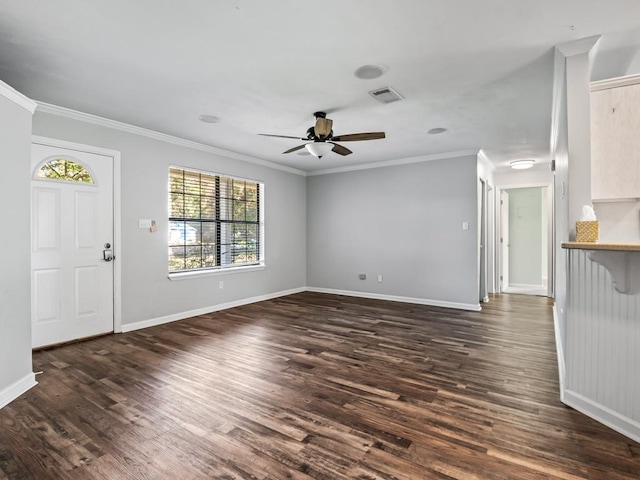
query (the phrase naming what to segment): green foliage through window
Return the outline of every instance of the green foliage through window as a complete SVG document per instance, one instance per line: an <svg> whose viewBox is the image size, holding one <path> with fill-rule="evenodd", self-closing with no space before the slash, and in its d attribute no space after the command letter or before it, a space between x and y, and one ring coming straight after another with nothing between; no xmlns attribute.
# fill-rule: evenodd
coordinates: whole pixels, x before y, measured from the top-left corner
<svg viewBox="0 0 640 480"><path fill-rule="evenodd" d="M260 196L261 184L254 182L175 167L170 167L169 172L169 242L168 263L170 272L200 269L212 269L244 265L256 264L262 261L260 243L262 226L260 222Z"/></svg>
<svg viewBox="0 0 640 480"><path fill-rule="evenodd" d="M42 165L36 173L36 178L56 180L94 184L94 180L88 170L82 165L72 160L64 158L55 158Z"/></svg>

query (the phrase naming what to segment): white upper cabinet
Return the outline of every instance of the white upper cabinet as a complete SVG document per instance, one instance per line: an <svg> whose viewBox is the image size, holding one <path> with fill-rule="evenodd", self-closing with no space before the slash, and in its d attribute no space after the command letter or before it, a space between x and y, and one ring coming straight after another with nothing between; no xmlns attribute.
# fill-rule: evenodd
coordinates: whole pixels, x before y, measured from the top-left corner
<svg viewBox="0 0 640 480"><path fill-rule="evenodd" d="M640 76L629 76L591 83L591 179L593 200L640 199Z"/></svg>

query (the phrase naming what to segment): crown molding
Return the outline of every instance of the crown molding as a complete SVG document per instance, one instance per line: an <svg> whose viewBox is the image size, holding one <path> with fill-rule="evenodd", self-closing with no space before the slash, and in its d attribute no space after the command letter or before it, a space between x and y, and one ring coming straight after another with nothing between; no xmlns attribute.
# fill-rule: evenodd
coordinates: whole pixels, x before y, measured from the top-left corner
<svg viewBox="0 0 640 480"><path fill-rule="evenodd" d="M493 173L496 169L496 167L483 149L480 149L477 154L479 159L483 161L489 166L489 170Z"/></svg>
<svg viewBox="0 0 640 480"><path fill-rule="evenodd" d="M636 74L596 81L590 83L590 89L592 92L595 91L604 90L614 88L627 86L631 85L640 84L640 75Z"/></svg>
<svg viewBox="0 0 640 480"><path fill-rule="evenodd" d="M491 163L486 153L483 149L480 149L477 154L479 158L490 163Z"/></svg>
<svg viewBox="0 0 640 480"><path fill-rule="evenodd" d="M33 114L35 111L38 104L34 101L30 99L0 80L0 95L4 97Z"/></svg>
<svg viewBox="0 0 640 480"><path fill-rule="evenodd" d="M150 138L175 145L181 146L218 155L227 158L247 162L265 167L303 176L308 175L304 171L227 150L174 136L117 121L78 111L42 102L37 102L37 112L50 114L121 131Z"/></svg>
<svg viewBox="0 0 640 480"><path fill-rule="evenodd" d="M379 162L369 163L312 171L307 173L307 176L313 176L354 171L388 167L426 162L430 161L469 156L477 156L480 149L470 149L468 150L456 151L418 156Z"/></svg>

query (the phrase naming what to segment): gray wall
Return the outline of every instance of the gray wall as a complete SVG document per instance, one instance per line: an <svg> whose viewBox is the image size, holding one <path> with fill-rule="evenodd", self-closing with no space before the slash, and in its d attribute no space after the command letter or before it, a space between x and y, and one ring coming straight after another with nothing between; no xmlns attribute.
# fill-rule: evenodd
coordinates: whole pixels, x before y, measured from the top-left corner
<svg viewBox="0 0 640 480"><path fill-rule="evenodd" d="M542 257L543 247L542 200L542 192L540 187L522 188L506 190L509 194L509 284L538 286L542 285L542 271L547 259Z"/></svg>
<svg viewBox="0 0 640 480"><path fill-rule="evenodd" d="M559 106L557 135L552 153L556 166L554 183L555 195L554 209L555 227L554 243L555 261L554 283L555 287L555 312L557 316L557 334L560 344L558 348L559 364L563 369L564 361L564 354L566 342L566 316L567 294L567 266L568 262L567 251L561 247L562 242L568 241L570 236L568 187L569 183L569 157L568 134L568 109L566 96L567 84L563 82L560 93L561 101Z"/></svg>
<svg viewBox="0 0 640 480"><path fill-rule="evenodd" d="M0 276L0 407L33 384L31 355L30 276L30 164L31 126L32 116L30 112L0 95L0 163L2 167L0 178L0 201L3 206L2 228L0 230L0 268L2 272ZM24 388L16 387L21 383Z"/></svg>
<svg viewBox="0 0 640 480"><path fill-rule="evenodd" d="M589 53L595 41L594 37L566 44L556 48L554 83L554 96L551 143L552 156L555 160L556 167L554 184L555 192L555 312L557 316L556 336L559 340L558 350L561 394L561 400L564 395L564 378L565 354L567 342L567 273L568 258L567 251L561 247L562 242L575 239L575 221L580 218L583 205L591 204L590 110L589 71L590 60Z"/></svg>
<svg viewBox="0 0 640 480"><path fill-rule="evenodd" d="M63 117L37 112L34 118L33 134L121 151L121 179L122 233L120 263L122 270L122 325L130 324L164 317L303 287L306 282L306 177L169 143L139 135ZM168 167L172 164L261 181L265 182L265 250L266 266L264 270L194 278L177 281L169 280L167 274L167 189ZM139 218L156 219L158 230L155 234L138 228ZM225 281L223 290L217 285L220 280Z"/></svg>
<svg viewBox="0 0 640 480"><path fill-rule="evenodd" d="M478 306L478 259L477 160L475 156L470 156L374 169L314 176L307 178L307 237L308 241L307 256L308 286L313 287ZM358 279L359 272L368 276L364 281ZM463 222L469 222L469 230L462 230ZM377 283L377 275L383 275L383 283Z"/></svg>

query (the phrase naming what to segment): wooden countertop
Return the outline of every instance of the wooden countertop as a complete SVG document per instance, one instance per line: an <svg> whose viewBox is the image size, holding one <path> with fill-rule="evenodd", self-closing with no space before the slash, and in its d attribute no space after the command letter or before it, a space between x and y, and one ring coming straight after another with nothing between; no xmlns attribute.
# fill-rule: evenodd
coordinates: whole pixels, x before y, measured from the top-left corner
<svg viewBox="0 0 640 480"><path fill-rule="evenodd" d="M604 243L582 242L562 242L562 248L571 249L594 250L618 251L633 252L640 252L640 244L624 243Z"/></svg>

